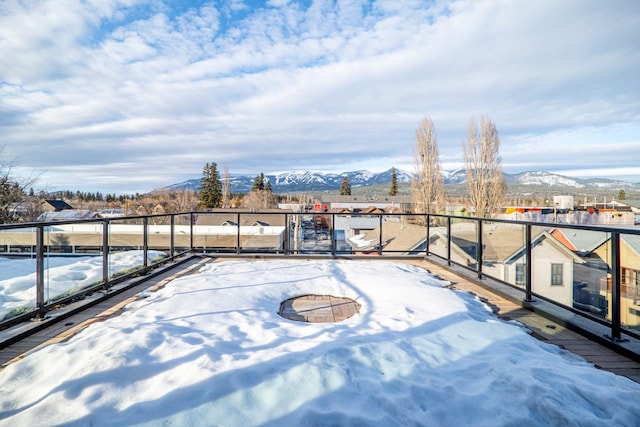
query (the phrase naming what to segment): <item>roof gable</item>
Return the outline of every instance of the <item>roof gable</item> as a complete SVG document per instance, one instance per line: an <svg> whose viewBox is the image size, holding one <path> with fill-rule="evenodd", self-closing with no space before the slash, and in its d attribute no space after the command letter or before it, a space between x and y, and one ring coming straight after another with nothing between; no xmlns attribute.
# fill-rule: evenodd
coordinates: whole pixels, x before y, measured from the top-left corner
<svg viewBox="0 0 640 427"><path fill-rule="evenodd" d="M61 199L47 199L44 201L56 210L54 211L60 211L70 209L74 209L74 208L63 200Z"/></svg>
<svg viewBox="0 0 640 427"><path fill-rule="evenodd" d="M565 240L571 245L567 247L583 256L593 252L609 240L608 233L596 231L575 229L558 229L553 230L553 235L561 234L564 239L563 239L558 236L558 240L562 241Z"/></svg>

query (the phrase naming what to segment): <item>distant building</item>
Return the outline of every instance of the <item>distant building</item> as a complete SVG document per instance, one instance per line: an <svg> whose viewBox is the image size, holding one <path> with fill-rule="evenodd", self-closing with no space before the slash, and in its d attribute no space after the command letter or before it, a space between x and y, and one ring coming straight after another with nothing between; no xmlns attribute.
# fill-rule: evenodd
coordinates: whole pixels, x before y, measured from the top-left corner
<svg viewBox="0 0 640 427"><path fill-rule="evenodd" d="M570 229L555 229L552 234L569 249L584 259L582 264L575 264L574 268L575 284L577 296L575 300L580 306L573 304L578 308L598 313L610 320L612 295L611 272L611 241L609 233L597 231ZM640 235L622 234L620 238L621 315L621 320L626 326L636 327L640 326Z"/></svg>
<svg viewBox="0 0 640 427"><path fill-rule="evenodd" d="M71 210L75 208L70 205L62 199L47 199L42 202L43 211L48 212L59 212L65 210Z"/></svg>
<svg viewBox="0 0 640 427"><path fill-rule="evenodd" d="M411 210L412 202L411 196L379 196L357 195L323 195L321 198L321 207L323 211L334 212L338 212L345 209L349 209L354 212L360 212L366 209L377 208L390 213L397 213L408 212Z"/></svg>
<svg viewBox="0 0 640 427"><path fill-rule="evenodd" d="M60 211L56 211L44 212L38 217L38 221L43 222L59 221L80 220L90 219L101 218L100 214L96 212L88 210L65 209Z"/></svg>

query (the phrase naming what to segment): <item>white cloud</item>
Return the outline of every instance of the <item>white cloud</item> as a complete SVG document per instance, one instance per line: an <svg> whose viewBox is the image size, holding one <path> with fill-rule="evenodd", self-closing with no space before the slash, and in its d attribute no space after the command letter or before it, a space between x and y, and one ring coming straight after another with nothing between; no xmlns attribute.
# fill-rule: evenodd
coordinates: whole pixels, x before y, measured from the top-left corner
<svg viewBox="0 0 640 427"><path fill-rule="evenodd" d="M576 166L595 171L631 167L629 152L640 140L640 82L637 78L640 6L633 2L620 2L615 8L598 2L527 2L476 1L408 2L314 2L307 9L302 3L270 1L260 8L243 3L180 5L180 11L156 1L67 2L5 2L0 17L0 127L7 154L17 158L24 169L87 166L78 176L59 177L54 185L67 188L83 183L86 190L117 191L146 191L159 185L199 176L204 161L228 162L231 173L309 168L319 170L337 165L382 168L411 162L414 129L422 116L431 115L438 133L443 164L452 165L461 160L461 145L470 118L490 114L500 130L505 168L539 169L539 164L565 171ZM122 156L137 162L137 186L93 188L104 183L90 172L96 163L117 164ZM185 164L165 170L161 184L156 177L160 158L176 155L182 151ZM146 185L138 177L148 175Z"/></svg>

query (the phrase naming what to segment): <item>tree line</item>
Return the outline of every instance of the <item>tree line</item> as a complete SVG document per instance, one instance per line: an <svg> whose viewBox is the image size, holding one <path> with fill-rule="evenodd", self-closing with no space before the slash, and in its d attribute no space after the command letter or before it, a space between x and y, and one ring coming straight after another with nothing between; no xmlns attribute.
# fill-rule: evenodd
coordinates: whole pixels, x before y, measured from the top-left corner
<svg viewBox="0 0 640 427"><path fill-rule="evenodd" d="M272 192L272 185L262 172L255 177L252 186L251 193L244 195L232 195L230 188L231 178L227 167L225 165L222 179L220 176L216 162L209 162L204 165L198 196L199 207L206 209L241 207L252 209L261 209L276 207L279 197Z"/></svg>

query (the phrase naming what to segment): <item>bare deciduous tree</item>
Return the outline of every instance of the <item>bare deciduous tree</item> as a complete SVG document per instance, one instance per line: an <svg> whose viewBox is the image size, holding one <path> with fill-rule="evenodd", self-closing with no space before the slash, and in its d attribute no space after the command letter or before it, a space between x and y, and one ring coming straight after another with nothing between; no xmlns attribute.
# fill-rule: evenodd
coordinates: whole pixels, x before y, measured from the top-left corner
<svg viewBox="0 0 640 427"><path fill-rule="evenodd" d="M496 215L501 207L506 193L506 185L503 174L501 158L499 154L500 139L495 125L487 115L480 118L479 127L473 118L469 121L468 140L463 142L464 158L467 175L467 184L471 205L474 210L474 215L480 217L491 217Z"/></svg>
<svg viewBox="0 0 640 427"><path fill-rule="evenodd" d="M27 195L25 189L36 181L35 177L19 180L12 175L12 169L14 165L14 161L9 161L2 158L2 154L4 147L0 145L0 224L5 223L10 223L18 221L24 208L23 204Z"/></svg>
<svg viewBox="0 0 640 427"><path fill-rule="evenodd" d="M168 200L164 203L166 204L165 208L167 213L188 212L196 209L198 205L198 199L197 195L194 190L186 189L181 191L176 191L170 194Z"/></svg>
<svg viewBox="0 0 640 427"><path fill-rule="evenodd" d="M231 179L229 171L228 165L224 164L223 167L222 190L222 208L229 208L232 196L230 188L230 183Z"/></svg>
<svg viewBox="0 0 640 427"><path fill-rule="evenodd" d="M433 122L430 117L425 117L420 123L416 131L416 147L414 151L414 172L411 185L412 197L416 212L435 213L441 209L444 201L444 180L442 174L439 157L437 138L434 128Z"/></svg>
<svg viewBox="0 0 640 427"><path fill-rule="evenodd" d="M242 198L242 206L249 209L253 210L269 208L277 207L277 200L276 196L272 193L268 191L264 190L255 190Z"/></svg>

